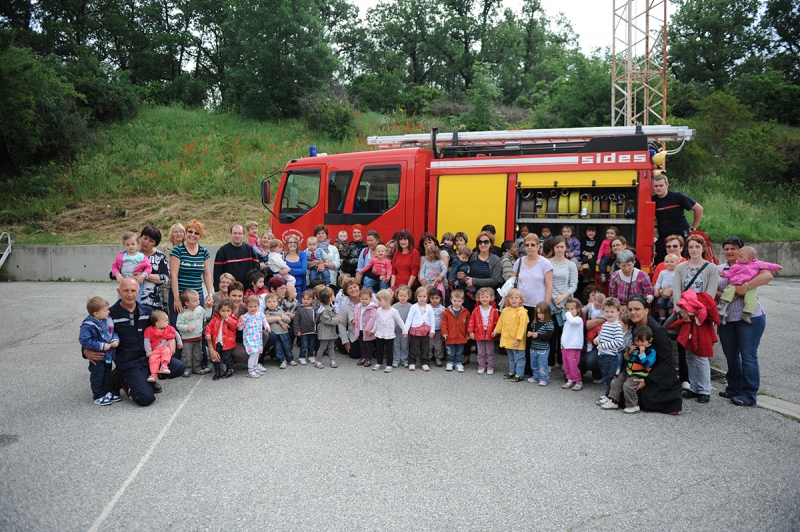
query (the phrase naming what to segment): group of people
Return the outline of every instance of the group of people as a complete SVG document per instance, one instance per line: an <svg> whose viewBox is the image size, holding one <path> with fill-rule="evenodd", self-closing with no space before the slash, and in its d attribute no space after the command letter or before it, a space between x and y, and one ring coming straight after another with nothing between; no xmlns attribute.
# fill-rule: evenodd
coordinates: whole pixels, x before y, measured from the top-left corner
<svg viewBox="0 0 800 532"><path fill-rule="evenodd" d="M614 227L605 227L605 241L596 243L596 227L586 227L583 247L570 224L562 227L559 235L543 239L520 226L519 238L495 246L495 227L485 225L471 248L466 233L444 234L441 242L427 231L417 241L407 229L398 231L385 243L378 232L356 225L330 239L326 225L318 225L306 242L290 231L281 242L268 230L260 237L256 221L231 227L230 240L214 256L200 243L205 231L202 222L172 225L163 244L160 230L153 226L122 236L125 249L113 260L112 273L118 282L119 300L112 305L98 297L90 299L80 335L83 357L88 358L94 402L104 406L120 400L120 389L141 406L153 403L164 379L212 372L215 380L231 377L236 362L247 362L247 375L259 379L270 356L277 359L281 369L308 364L320 369L327 354L330 368L338 367L336 352L358 360L358 365L388 373L399 367L429 371L432 365L462 373L476 354L478 374L494 374L496 355L508 355L507 380L548 386L552 366L563 364L565 389L581 391L586 372L606 387L596 403L605 409L643 410L677 413L684 399L710 400L710 359L717 333L728 361L728 386L720 395L739 405L755 405L759 381L757 348L766 320L753 289L770 281L773 265L760 263L737 236L724 240L725 263L717 267L706 260L707 241L686 231L662 237L666 259L654 269L652 278L642 271L627 242ZM679 370L676 374L668 328L677 330ZM577 298L580 266L584 268L583 300ZM593 284L597 265L601 284ZM718 309L724 309L725 321L720 321Z"/></svg>

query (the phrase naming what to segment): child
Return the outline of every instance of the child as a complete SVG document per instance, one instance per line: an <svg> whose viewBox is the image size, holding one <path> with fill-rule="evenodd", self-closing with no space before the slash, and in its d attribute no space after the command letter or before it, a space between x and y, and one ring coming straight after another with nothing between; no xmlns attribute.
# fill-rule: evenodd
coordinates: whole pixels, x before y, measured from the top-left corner
<svg viewBox="0 0 800 532"><path fill-rule="evenodd" d="M381 365L385 363L384 372L387 373L391 372L394 357L393 348L394 343L396 326L403 326L404 322L398 311L392 307L393 296L391 290L385 289L378 292L377 296L379 308L376 310L374 324L371 330L372 335L376 338L376 347L377 351L376 362L371 368L376 371L380 370Z"/></svg>
<svg viewBox="0 0 800 532"><path fill-rule="evenodd" d="M600 292L595 293L591 293L589 297L590 299L589 303L583 308L583 312L587 319L590 320L600 318L604 318L603 304L606 296Z"/></svg>
<svg viewBox="0 0 800 532"><path fill-rule="evenodd" d="M581 252L580 241L574 236L575 230L574 226L570 225L563 225L561 229L561 234L567 242L567 249L565 253L565 257L574 263L579 270L580 267L580 262Z"/></svg>
<svg viewBox="0 0 800 532"><path fill-rule="evenodd" d="M533 376L527 380L532 383L538 382L540 386L547 386L549 382L549 368L548 361L550 349L549 341L554 331L551 311L549 303L544 301L536 304L536 319L529 324L527 336L531 338L530 357L530 362L533 372Z"/></svg>
<svg viewBox="0 0 800 532"><path fill-rule="evenodd" d="M551 229L547 226L543 226L541 229L541 241L543 242L547 240L549 240L553 238L551 231Z"/></svg>
<svg viewBox="0 0 800 532"><path fill-rule="evenodd" d="M257 221L246 221L245 228L248 234L248 245L253 248L253 250L259 258L263 257L264 253L262 249L260 244L259 231L259 225Z"/></svg>
<svg viewBox="0 0 800 532"><path fill-rule="evenodd" d="M245 298L252 295L259 296L266 294L270 291L265 287L265 276L260 270L251 270L248 275L248 279L250 283L250 288L247 289L245 293Z"/></svg>
<svg viewBox="0 0 800 532"><path fill-rule="evenodd" d="M463 245L458 247L455 258L452 259L451 263L450 272L448 277L449 283L453 290L459 289L464 290L466 287L466 278L469 274L470 269L469 264L469 259L472 252L468 246ZM459 272L465 273L464 278L460 279L458 277Z"/></svg>
<svg viewBox="0 0 800 532"><path fill-rule="evenodd" d="M247 313L239 317L237 329L243 332L243 343L248 356L248 375L252 378L259 378L262 373L256 366L259 358L263 350L263 331L271 332L271 329L263 313L259 311L259 297L251 295L245 299L247 309Z"/></svg>
<svg viewBox="0 0 800 532"><path fill-rule="evenodd" d="M430 303L429 305L434 314L434 335L429 343L429 360L431 355L433 355L437 367L441 367L444 354L444 344L441 331L442 323L442 316L446 308L442 303L442 294L437 288L431 288L428 295Z"/></svg>
<svg viewBox="0 0 800 532"><path fill-rule="evenodd" d="M447 252L450 262L454 259L456 255L456 250L454 246L454 236L451 232L447 232L442 235L441 242L439 246L440 250Z"/></svg>
<svg viewBox="0 0 800 532"><path fill-rule="evenodd" d="M142 281L139 277L141 273L149 276L152 272L152 267L149 259L140 252L136 233L132 232L125 232L122 237L123 244L127 251L118 253L111 267L112 274L118 283L125 277L135 277L141 286ZM140 288L140 295L137 301L140 302L141 290Z"/></svg>
<svg viewBox="0 0 800 532"><path fill-rule="evenodd" d="M464 367L462 363L464 353L464 349L467 342L469 333L470 313L467 309L463 307L464 297L464 292L459 289L453 291L451 295L451 305L444 312L441 319L441 335L445 342L447 353L447 362L446 371L452 371L455 365L457 372L464 372Z"/></svg>
<svg viewBox="0 0 800 532"><path fill-rule="evenodd" d="M583 387L581 373L578 368L578 364L584 340L584 323L581 314L581 308L579 300L571 297L566 299L565 304L566 311L564 314L565 319L561 339L561 347L564 373L567 379L566 383L562 385L563 389L571 389L574 391L580 391Z"/></svg>
<svg viewBox="0 0 800 532"><path fill-rule="evenodd" d="M606 229L606 237L602 242L598 251L599 261L599 267L601 275L601 282L605 283L607 280L607 275L611 266L615 260L615 256L611 251L610 242L619 236L618 228L611 226Z"/></svg>
<svg viewBox="0 0 800 532"><path fill-rule="evenodd" d="M500 334L500 347L505 347L508 353L509 365L509 373L503 377L513 382L520 382L524 380L525 360L525 349L524 345L527 327L529 321L527 311L523 306L524 299L519 289L513 288L506 294L506 305L491 335L493 338Z"/></svg>
<svg viewBox="0 0 800 532"><path fill-rule="evenodd" d="M325 262L329 261L327 249L323 249L316 237L312 236L307 239L307 248L306 253L308 257L307 259L310 264L313 261L321 261ZM322 272L318 271L317 266L309 266L309 280L322 279L323 283L326 285L330 284L330 271L326 267Z"/></svg>
<svg viewBox="0 0 800 532"><path fill-rule="evenodd" d="M205 336L209 351L215 370L212 380L217 380L230 377L233 373L233 363L232 352L236 346L237 320L234 314L234 303L229 299L222 299L218 304L216 313L207 326ZM225 365L226 369L224 373L221 372L221 360Z"/></svg>
<svg viewBox="0 0 800 532"><path fill-rule="evenodd" d="M408 367L409 341L408 337L403 335L403 327L407 319L412 305L408 303L411 295L411 289L406 285L401 285L396 290L395 294L397 301L392 307L397 310L404 324L395 327L395 335L393 345L393 367L397 367L402 363L404 367Z"/></svg>
<svg viewBox="0 0 800 532"><path fill-rule="evenodd" d="M429 338L433 338L434 334L435 319L433 311L427 303L428 291L423 285L416 289L415 295L417 302L411 306L403 328L403 337L409 337L409 371L415 371L417 359L419 356L423 371L429 371Z"/></svg>
<svg viewBox="0 0 800 532"><path fill-rule="evenodd" d="M603 323L599 334L592 342L598 347L598 358L603 380L605 384L605 391L604 395L608 397L611 387L611 383L617 373L618 363L617 354L624 344L624 332L619 320L619 315L621 306L618 299L614 297L609 297L604 300L603 306L606 322Z"/></svg>
<svg viewBox="0 0 800 532"><path fill-rule="evenodd" d="M598 249L598 243L596 240L596 227L592 225L588 225L585 229L585 238L582 244L581 262L587 266L584 272L584 281L588 283L593 281L597 263Z"/></svg>
<svg viewBox="0 0 800 532"><path fill-rule="evenodd" d="M355 332L357 333L361 352L361 358L356 364L371 368L372 364L374 342L373 344L374 336L372 332L375 323L376 313L378 306L373 300L373 293L371 289L367 288L362 288L359 295L361 305L356 307L351 323L355 325Z"/></svg>
<svg viewBox="0 0 800 532"><path fill-rule="evenodd" d="M634 345L625 352L624 358L627 363L626 368L613 382L606 401L597 401L602 409L619 409L620 394L624 394L626 407L623 412L629 414L639 413L637 389L639 384L638 380L643 379L648 376L656 358L656 352L651 346L653 338L653 333L649 326L639 326L633 332Z"/></svg>
<svg viewBox="0 0 800 532"><path fill-rule="evenodd" d="M727 309L728 305L735 297L735 289L737 285L745 285L748 289L744 297L744 306L741 318L747 323L751 323L750 315L755 311L757 304L756 291L747 285L762 269L773 271L781 271L783 266L773 263L764 262L757 260L755 249L750 246L744 246L739 251L738 261L728 269L721 272L721 276L728 279L729 283L723 292L719 304L721 323L726 325Z"/></svg>
<svg viewBox="0 0 800 532"><path fill-rule="evenodd" d="M340 241L347 242L348 240L348 234L346 230L340 230L337 235L337 240Z"/></svg>
<svg viewBox="0 0 800 532"><path fill-rule="evenodd" d="M280 368L284 370L287 366L287 362L294 362L289 331L292 320L283 309L279 307L279 297L275 292L264 295L264 300L265 308L264 313L267 323L269 323L271 331L276 334L277 340L275 347L275 353L278 359L281 363ZM305 364L305 358L301 358L301 364Z"/></svg>
<svg viewBox="0 0 800 532"><path fill-rule="evenodd" d="M420 283L425 287L438 289L443 295L445 291L442 281L447 275L447 267L441 259L439 247L431 246L425 249L425 256L422 261L422 265L419 272Z"/></svg>
<svg viewBox="0 0 800 532"><path fill-rule="evenodd" d="M493 332L497 324L499 317L498 311L494 305L494 290L489 287L481 287L476 294L478 305L472 313L468 328L470 340L476 341L478 361L478 374L483 374L485 370L488 375L492 375L494 367L494 347Z"/></svg>
<svg viewBox="0 0 800 532"><path fill-rule="evenodd" d="M316 314L317 324L317 336L319 343L319 347L317 351L317 359L314 366L319 369L323 369L322 358L327 349L327 351L330 361L330 368L338 368L335 358L334 344L338 336L338 326L341 322L341 319L331 304L333 299L333 291L326 286L319 294L318 298L320 307Z"/></svg>
<svg viewBox="0 0 800 532"><path fill-rule="evenodd" d="M115 334L113 321L109 317L109 303L101 297L93 297L88 301L86 306L88 315L80 326L79 340L81 347L92 351L105 352L104 360L89 364L90 378L90 386L95 404L103 406L119 401L120 397L111 393L111 364L114 358L115 347L119 345L119 337Z"/></svg>
<svg viewBox="0 0 800 532"><path fill-rule="evenodd" d="M387 248L383 245L378 245L375 249L375 255L359 272L362 274L371 269L373 274L381 278L380 285L381 290L385 290L389 288L389 281L391 278L393 273L391 261L386 258ZM384 277L386 281L383 280Z"/></svg>
<svg viewBox="0 0 800 532"><path fill-rule="evenodd" d="M290 269L283 258L282 253L283 243L277 239L270 240L268 259L268 266L273 275L278 275L283 278L287 285L294 286L296 282L296 280L294 276L290 274Z"/></svg>
<svg viewBox="0 0 800 532"><path fill-rule="evenodd" d="M313 290L306 290L301 294L302 306L298 307L292 323L294 333L299 340L300 354L299 356L301 364L305 365L306 358L311 365L316 363L315 353L317 337L315 308L313 307L316 297ZM290 365L296 365L290 350L288 357ZM286 369L286 362L282 362L280 368Z"/></svg>
<svg viewBox="0 0 800 532"><path fill-rule="evenodd" d="M159 310L153 310L150 315L150 326L144 331L144 346L149 361L150 375L147 379L148 382L157 382L159 374L170 374L169 364L177 348L183 348L181 337L175 328L170 325L167 313Z"/></svg>
<svg viewBox="0 0 800 532"><path fill-rule="evenodd" d="M671 289L673 288L676 268L680 261L680 256L673 254L667 254L664 259L665 269L659 275L654 288L654 295L658 297L658 309L661 325L665 321L669 310L674 307L671 296ZM670 290L670 294L665 296L665 290Z"/></svg>
<svg viewBox="0 0 800 532"><path fill-rule="evenodd" d="M340 314L342 302L347 298L347 296L342 287L353 277L347 274L342 274L337 277L337 285L339 286L339 290L335 297L334 304L334 308L338 316L339 312Z"/></svg>
<svg viewBox="0 0 800 532"><path fill-rule="evenodd" d="M515 240L520 256L525 256L524 238L530 233L530 227L526 224L520 224L518 227L518 236Z"/></svg>
<svg viewBox="0 0 800 532"><path fill-rule="evenodd" d="M176 328L181 335L184 345L181 358L186 367L183 376L188 378L193 371L197 374L203 374L201 366L202 358L203 322L212 316L212 307L204 308L200 306L199 292L187 288L180 295L180 299L186 309L177 317Z"/></svg>

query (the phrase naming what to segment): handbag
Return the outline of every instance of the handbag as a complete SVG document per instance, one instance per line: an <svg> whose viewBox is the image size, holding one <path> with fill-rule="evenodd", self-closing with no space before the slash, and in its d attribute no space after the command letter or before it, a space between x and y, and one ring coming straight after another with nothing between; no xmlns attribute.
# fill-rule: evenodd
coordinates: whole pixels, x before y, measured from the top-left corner
<svg viewBox="0 0 800 532"><path fill-rule="evenodd" d="M681 328L676 327L670 328L670 325L676 321L679 317L679 313L674 311L668 316L663 325L669 336L673 340L677 340ZM689 282L684 285L684 291L694 283L697 278L709 264L709 262L705 262L691 279Z"/></svg>
<svg viewBox="0 0 800 532"><path fill-rule="evenodd" d="M519 274L523 258L519 258L518 261L518 265L516 273L517 275L506 280L502 287L497 290L497 292L501 298L499 305L502 308L504 305L505 298L509 291L518 287L519 278Z"/></svg>

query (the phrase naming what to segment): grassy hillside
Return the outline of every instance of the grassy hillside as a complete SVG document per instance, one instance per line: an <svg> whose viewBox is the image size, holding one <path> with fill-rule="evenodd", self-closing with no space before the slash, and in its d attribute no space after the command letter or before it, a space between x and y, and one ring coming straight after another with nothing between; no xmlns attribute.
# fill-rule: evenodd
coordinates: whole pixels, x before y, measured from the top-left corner
<svg viewBox="0 0 800 532"><path fill-rule="evenodd" d="M259 189L261 178L281 169L289 159L308 155L308 147L316 144L318 152L337 153L367 149L365 137L376 134L428 133L432 125L448 131L448 124L433 119L409 120L402 114L389 117L367 114L359 116L359 134L340 144L318 136L297 119L265 124L232 114L189 111L175 107L144 108L135 119L97 131L96 141L73 160L26 171L21 178L12 181L0 201L0 224L20 244L87 244L116 243L125 230L138 230L148 222L165 229L174 222L198 218L208 226L207 243L225 243L230 224L256 218L265 227L268 213L260 204ZM716 242L733 233L747 240L800 240L800 194L765 187L754 195L752 188L713 173L690 180L670 173L672 189L684 191L706 207L702 227Z"/></svg>

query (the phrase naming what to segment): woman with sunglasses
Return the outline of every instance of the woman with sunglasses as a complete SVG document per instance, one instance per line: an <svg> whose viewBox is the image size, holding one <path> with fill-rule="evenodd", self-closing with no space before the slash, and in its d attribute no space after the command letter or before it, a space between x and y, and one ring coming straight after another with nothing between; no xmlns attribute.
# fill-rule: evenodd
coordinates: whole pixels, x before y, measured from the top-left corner
<svg viewBox="0 0 800 532"><path fill-rule="evenodd" d="M521 257L514 263L512 276L518 278L517 287L523 294L524 306L527 311L530 323L537 319L536 310L536 305L541 302L550 302L553 294L553 267L550 261L538 253L540 245L539 236L529 232L523 239L523 246L526 251L525 257ZM530 345L532 338L527 337L525 350L526 354L526 373L530 364Z"/></svg>
<svg viewBox="0 0 800 532"><path fill-rule="evenodd" d="M196 290L200 297L200 305L204 305L205 294L213 293L213 287L211 271L211 259L209 251L203 246L199 245L199 241L204 235L204 225L196 220L192 220L186 224L185 240L173 248L169 260L169 265L171 290L169 300L170 323L174 325L177 319L177 315L183 312L183 305L180 299L180 295L184 290L191 289ZM208 291L202 290L204 282Z"/></svg>
<svg viewBox="0 0 800 532"><path fill-rule="evenodd" d="M474 309L474 296L478 289L484 287L489 287L495 290L503 283L501 262L499 258L491 252L495 237L487 231L481 231L476 240L478 250L471 254L469 261L470 270L468 275L463 272L457 274L457 279L463 279L468 293L472 297L465 301L465 306L472 306L468 310Z"/></svg>
<svg viewBox="0 0 800 532"><path fill-rule="evenodd" d="M766 316L759 301L754 312L750 315L750 324L741 319L744 303L743 297L749 288L754 288L768 284L772 279L772 274L766 270L761 270L755 278L736 288L736 296L727 309L728 314L725 325L718 326L718 336L727 361L727 385L725 390L718 393L721 397L730 399L732 403L738 406L757 406L757 393L760 383L760 372L757 353L761 338L766 326ZM745 244L739 237L731 236L723 241L723 251L726 261L718 266L719 271L728 270L738 259L739 251ZM720 277L716 296L720 296L729 283L727 279Z"/></svg>
<svg viewBox="0 0 800 532"><path fill-rule="evenodd" d="M683 256L684 252L684 240L682 236L678 235L670 235L665 240L665 247L667 254L674 254L681 257L680 262L685 262L687 259ZM652 284L655 285L661 272L666 269L666 265L662 262L657 264L652 273ZM670 299L672 292L671 288L669 291L664 297Z"/></svg>

